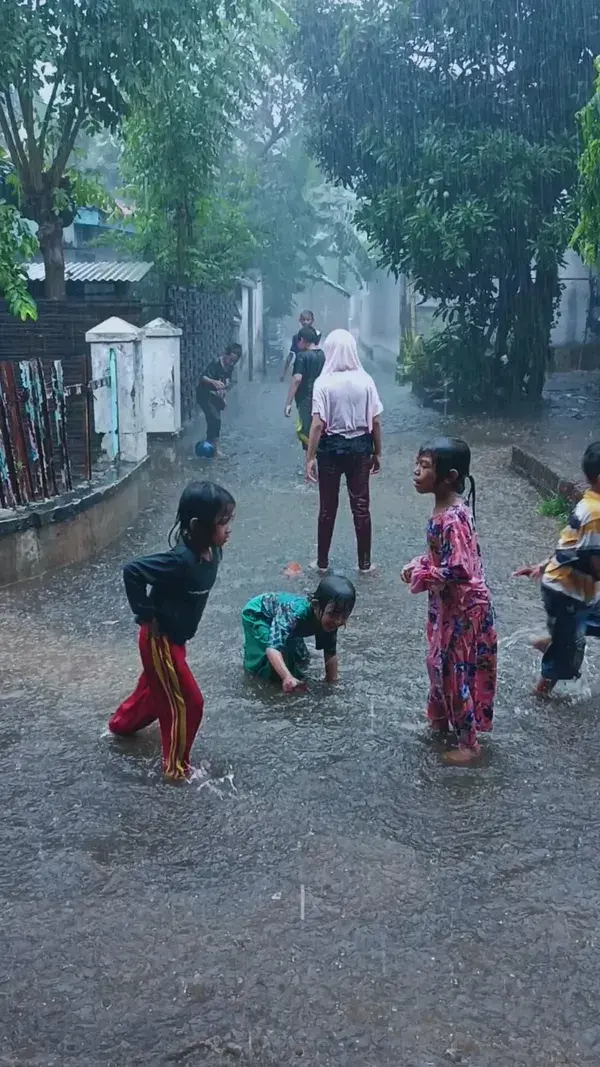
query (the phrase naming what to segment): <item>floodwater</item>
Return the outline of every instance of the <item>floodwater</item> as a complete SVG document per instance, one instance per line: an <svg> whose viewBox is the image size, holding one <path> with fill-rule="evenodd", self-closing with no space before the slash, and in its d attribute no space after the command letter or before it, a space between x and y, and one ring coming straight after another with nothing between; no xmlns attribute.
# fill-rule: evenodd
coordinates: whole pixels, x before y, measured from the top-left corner
<svg viewBox="0 0 600 1067"><path fill-rule="evenodd" d="M498 609L501 644L497 724L480 769L447 768L425 729L424 598L413 598L397 579L402 564L422 548L428 504L411 489L412 460L417 443L442 424L439 415L420 411L406 392L382 380L385 409L385 469L373 487L377 576L358 579L358 608L341 640L341 684L327 690L315 658L309 692L289 698L243 678L239 612L249 596L272 588L311 589L310 576L288 581L282 571L292 561L305 565L314 555L317 493L299 478L300 455L279 383L239 385L223 441L227 455L212 471L237 495L238 513L225 561L190 658L206 696L206 716L193 753L200 772L191 783L176 787L161 780L155 729L125 743L106 736L106 720L139 673L134 632L119 578L123 557L164 545L181 485L199 468L190 460L155 481L151 507L103 557L1 594L2 647L0 825L0 1064L24 1067L139 1067L241 1064L324 1067L440 1067L452 1061L476 1067L576 1067L600 1063L600 975L597 964L600 747L597 700L590 693L600 660L594 647L578 692L540 707L531 696L537 660L523 638L542 621L536 588L509 579L514 565L543 557L555 538L555 523L537 516L537 495L508 470L508 453L480 423L474 433L480 533ZM331 561L349 574L355 565L352 530L345 503ZM469 437L469 423L452 427Z"/></svg>

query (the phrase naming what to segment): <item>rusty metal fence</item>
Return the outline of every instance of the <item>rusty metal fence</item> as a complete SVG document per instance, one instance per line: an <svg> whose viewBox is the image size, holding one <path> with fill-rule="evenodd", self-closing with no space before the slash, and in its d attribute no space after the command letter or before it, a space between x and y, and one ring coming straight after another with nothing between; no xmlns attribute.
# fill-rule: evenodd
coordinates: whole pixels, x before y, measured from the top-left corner
<svg viewBox="0 0 600 1067"><path fill-rule="evenodd" d="M10 509L59 496L73 489L72 462L69 454L68 423L68 402L70 397L83 395L85 407L85 479L92 478L93 390L111 385L111 377L65 386L61 360L53 361L47 381L41 359L16 362L0 362L0 508Z"/></svg>

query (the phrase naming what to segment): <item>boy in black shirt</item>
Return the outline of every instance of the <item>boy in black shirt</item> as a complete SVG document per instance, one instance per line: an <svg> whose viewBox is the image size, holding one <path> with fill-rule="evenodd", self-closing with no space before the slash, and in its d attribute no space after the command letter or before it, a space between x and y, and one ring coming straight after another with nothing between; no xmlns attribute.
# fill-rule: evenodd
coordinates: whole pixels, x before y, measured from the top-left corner
<svg viewBox="0 0 600 1067"><path fill-rule="evenodd" d="M280 381L284 381L290 364L294 362L299 352L299 342L300 330L292 339L290 350L286 359ZM314 330L314 313L310 310L305 310L300 313L299 320L301 329L306 326L311 326ZM321 339L321 334L317 332L317 345Z"/></svg>
<svg viewBox="0 0 600 1067"><path fill-rule="evenodd" d="M226 405L225 395L234 370L242 355L242 347L235 342L227 346L224 354L210 363L207 367L197 386L196 399L206 418L206 440L214 446L216 453L221 430L221 415Z"/></svg>
<svg viewBox="0 0 600 1067"><path fill-rule="evenodd" d="M320 336L312 326L305 326L298 332L298 353L294 363L292 379L285 407L285 414L288 418L291 413L292 403L295 397L298 414L297 434L304 450L307 449L312 417L312 403L314 383L321 373L325 362L325 357L323 352L318 346Z"/></svg>

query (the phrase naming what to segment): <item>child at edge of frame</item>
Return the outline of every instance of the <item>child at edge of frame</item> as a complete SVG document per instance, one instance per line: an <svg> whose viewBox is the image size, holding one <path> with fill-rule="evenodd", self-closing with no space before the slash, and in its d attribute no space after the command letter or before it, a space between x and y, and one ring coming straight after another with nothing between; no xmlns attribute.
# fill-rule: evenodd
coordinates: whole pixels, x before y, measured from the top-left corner
<svg viewBox="0 0 600 1067"><path fill-rule="evenodd" d="M321 581L312 597L283 593L267 593L251 599L243 609L242 620L244 635L244 667L248 673L267 680L280 681L285 694L306 686L303 679L310 657L304 638L314 636L317 649L323 651L326 682L338 682L337 631L346 624L355 605L356 593L354 585L346 577L331 575Z"/></svg>
<svg viewBox="0 0 600 1067"><path fill-rule="evenodd" d="M445 754L445 763L469 764L481 756L477 733L492 731L497 672L497 639L491 594L487 585L474 523L475 484L470 472L471 452L466 442L457 439L439 438L419 449L414 472L414 487L419 494L434 494L434 507L427 529L427 553L406 565L401 576L413 593L427 592L429 599L427 625L427 664L430 686L427 714L432 729L444 735L453 730L459 747ZM466 504L462 499L467 479L470 483L470 492Z"/></svg>
<svg viewBox="0 0 600 1067"><path fill-rule="evenodd" d="M186 661L186 644L195 636L216 578L235 512L235 500L227 490L209 481L189 483L181 496L174 525L169 535L170 551L133 559L123 567L123 573L126 595L139 628L139 648L143 669L135 690L120 706L109 721L109 729L114 735L129 736L158 720L161 734L163 771L168 778L180 781L191 774L190 751L203 716L204 697Z"/></svg>
<svg viewBox="0 0 600 1067"><path fill-rule="evenodd" d="M586 636L600 637L600 629L598 613L600 594L600 440L587 446L582 459L582 469L589 486L571 513L568 523L561 533L555 553L551 558L532 566L524 566L515 571L514 576L541 580L541 595L547 617L548 635L532 638L531 644L542 654L541 674L536 686L536 695L548 697L558 682L579 679L585 655Z"/></svg>

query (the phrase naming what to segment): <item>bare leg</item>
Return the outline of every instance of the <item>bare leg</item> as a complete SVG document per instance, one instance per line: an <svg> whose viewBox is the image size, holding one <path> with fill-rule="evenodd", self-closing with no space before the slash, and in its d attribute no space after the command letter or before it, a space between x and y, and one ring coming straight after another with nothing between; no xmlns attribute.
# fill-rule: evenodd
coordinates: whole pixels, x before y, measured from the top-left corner
<svg viewBox="0 0 600 1067"><path fill-rule="evenodd" d="M531 646L544 655L551 643L551 639L549 635L544 635L538 637L532 636L530 639Z"/></svg>

